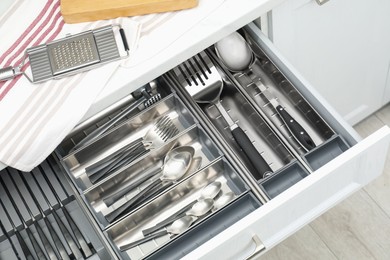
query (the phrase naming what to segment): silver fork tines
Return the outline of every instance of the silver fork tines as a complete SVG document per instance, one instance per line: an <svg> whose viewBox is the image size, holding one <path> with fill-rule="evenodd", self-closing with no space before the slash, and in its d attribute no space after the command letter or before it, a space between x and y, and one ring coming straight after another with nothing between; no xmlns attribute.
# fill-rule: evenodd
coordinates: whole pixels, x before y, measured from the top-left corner
<svg viewBox="0 0 390 260"><path fill-rule="evenodd" d="M177 134L179 133L179 131L175 125L173 123L171 119L168 115L164 115L166 116L161 117L155 122L153 126L147 133L144 138L144 139L143 143L149 148L153 148L157 147L161 145L169 139L173 137Z"/></svg>

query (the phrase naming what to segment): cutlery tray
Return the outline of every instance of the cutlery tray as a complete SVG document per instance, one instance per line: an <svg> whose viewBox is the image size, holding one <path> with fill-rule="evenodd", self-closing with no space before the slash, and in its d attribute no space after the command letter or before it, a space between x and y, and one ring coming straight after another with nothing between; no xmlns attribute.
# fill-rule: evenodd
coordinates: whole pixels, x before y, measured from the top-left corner
<svg viewBox="0 0 390 260"><path fill-rule="evenodd" d="M142 229L152 226L165 218L175 211L184 207L191 202L198 199L203 188L209 184L215 182L223 184L220 193L215 200L227 193L232 191L237 198L242 194L247 191L247 187L237 174L224 159L220 158L207 167L197 172L192 176L176 186L175 188L165 193L158 197L152 202L137 210L106 230L106 234L114 244L114 248L117 248L124 244L134 241L142 237ZM170 241L169 235L165 235L130 249L121 254L123 258L130 257L130 259L138 259L144 257ZM208 218L220 210L213 208L210 213L203 215L193 226L203 225L203 220ZM186 232L177 236L180 241L180 236L186 233Z"/></svg>
<svg viewBox="0 0 390 260"><path fill-rule="evenodd" d="M153 91L161 95L161 100L149 107L135 110L91 143L75 150L72 148L79 142L134 102L144 86L106 110L78 126L57 149L56 153L85 206L92 220L98 228L101 237L120 259L160 258L166 256L178 258L192 250L197 244L203 242L310 175L314 171L346 150L352 145L345 141L342 135L333 130L332 123L316 111L285 75L250 38L244 30L243 34L257 56L253 66L258 66L252 74L233 73L226 69L211 46L206 52L220 72L224 85L221 97L222 104L230 116L244 131L258 151L272 169L273 173L263 178L255 178L253 173L254 169L234 139L225 120L214 105L196 102L186 91L172 71L154 80L150 85ZM149 228L200 196L201 190L207 185L214 182L222 182L222 194L234 192L234 199L223 207L204 214L186 230L177 235L164 235L121 252L120 247L138 240L143 237L142 230ZM174 148L190 146L194 148L193 162L186 173L177 180L144 196L115 219L108 222L107 217L127 203L148 185L141 182L137 186L118 197L111 205L107 205L107 197L127 188L135 181L162 168L166 154ZM145 136L158 119L168 115L178 132L162 144L138 156L133 160L122 165L95 182L90 181L86 170L93 165L122 152L123 147L135 140ZM259 77L285 108L303 126L317 146L309 151L302 147L289 132L289 130L253 83ZM159 177L156 172L151 178Z"/></svg>
<svg viewBox="0 0 390 260"><path fill-rule="evenodd" d="M149 259L179 259L181 258L193 250L199 245L205 242L223 230L241 219L261 206L259 202L252 193L248 192L243 195L235 201L210 218L205 220L202 224L195 227L190 231L183 235L181 238L171 242L147 258Z"/></svg>

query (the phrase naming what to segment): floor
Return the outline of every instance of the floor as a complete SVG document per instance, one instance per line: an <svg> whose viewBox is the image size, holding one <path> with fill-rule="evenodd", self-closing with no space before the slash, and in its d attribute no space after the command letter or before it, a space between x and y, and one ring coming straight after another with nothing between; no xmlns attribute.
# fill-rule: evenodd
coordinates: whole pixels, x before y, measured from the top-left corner
<svg viewBox="0 0 390 260"><path fill-rule="evenodd" d="M377 259L390 260L390 155L389 153L383 174L378 178L361 190L352 195L347 199L327 212L268 252L260 259L265 260L293 260L297 259L301 260L312 259L318 260L325 259L349 259L353 260L368 259ZM363 137L366 137L384 125L390 126L390 104L355 126L356 131Z"/></svg>

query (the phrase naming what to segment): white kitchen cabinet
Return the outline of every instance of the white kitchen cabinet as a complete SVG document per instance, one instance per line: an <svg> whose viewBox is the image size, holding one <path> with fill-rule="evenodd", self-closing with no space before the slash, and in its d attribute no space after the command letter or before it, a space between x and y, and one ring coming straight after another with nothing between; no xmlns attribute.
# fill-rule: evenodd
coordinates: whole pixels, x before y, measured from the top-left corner
<svg viewBox="0 0 390 260"><path fill-rule="evenodd" d="M302 74L331 104L349 123L354 124L366 117L390 101L390 87L388 77L390 61L390 15L390 2L385 0L363 1L346 0L342 1L330 0L321 6L314 0L291 0L285 2L272 10L269 23L270 36L275 45L284 55Z"/></svg>
<svg viewBox="0 0 390 260"><path fill-rule="evenodd" d="M285 190L230 226L226 228L218 234L207 241L199 244L190 252L186 251L184 259L245 259L254 253L258 256L274 246L324 212L381 174L384 164L390 140L390 131L389 127L384 127L362 141L353 129L344 120L300 74L279 51L268 38L263 35L259 28L250 22L283 1L231 1L226 1L213 15L204 20L175 42L166 50L154 58L131 70L119 69L107 88L90 111L88 115L92 115L123 98L139 87L163 74L185 60L219 40L228 34L248 24L247 30L269 58L320 114L329 125L349 143L351 147L289 188ZM94 224L94 228L99 232L99 227L85 202L84 193L78 199L87 215ZM100 234L106 248L114 245L106 239L105 234ZM129 81L125 84L120 84L125 76ZM108 249L111 256L116 257L112 249ZM229 19L223 19L229 14ZM78 191L74 185L74 191ZM194 39L193 35L199 36Z"/></svg>

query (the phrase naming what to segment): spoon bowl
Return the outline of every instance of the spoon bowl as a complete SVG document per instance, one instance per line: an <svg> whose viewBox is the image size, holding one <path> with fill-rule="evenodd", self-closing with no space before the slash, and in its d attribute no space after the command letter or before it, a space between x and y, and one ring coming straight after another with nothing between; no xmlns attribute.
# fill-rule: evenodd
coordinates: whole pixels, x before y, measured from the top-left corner
<svg viewBox="0 0 390 260"><path fill-rule="evenodd" d="M161 184L165 181L171 182L175 181L179 179L187 173L192 163L193 156L195 152L194 148L190 146L182 146L174 149L170 151L170 155L165 157L169 157L164 163L162 170L162 173L160 177L150 182L137 194L128 201L115 210L111 212L105 216L106 220L111 223L124 213L134 206L134 204L142 198L155 187Z"/></svg>
<svg viewBox="0 0 390 260"><path fill-rule="evenodd" d="M205 214L212 209L214 204L214 200L210 198L206 198L208 199L204 199L200 200L193 205L191 209L186 212L186 215L189 215L199 217Z"/></svg>
<svg viewBox="0 0 390 260"><path fill-rule="evenodd" d="M213 211L216 211L220 209L226 205L235 198L236 195L232 192L227 192L217 199L214 204Z"/></svg>
<svg viewBox="0 0 390 260"><path fill-rule="evenodd" d="M168 153L164 161L162 172L161 180L166 181L174 181L182 177L188 170L190 168L195 151L193 147L189 146L182 146L174 149L169 152Z"/></svg>
<svg viewBox="0 0 390 260"><path fill-rule="evenodd" d="M225 66L230 70L234 72L239 72L247 69L254 59L252 50L249 47L247 43L243 37L237 32L233 32L233 33L227 36L215 44L215 49L217 55Z"/></svg>
<svg viewBox="0 0 390 260"><path fill-rule="evenodd" d="M215 198L220 191L222 186L223 185L219 182L213 182L211 183L202 189L200 196L199 196L198 200L210 198L211 199Z"/></svg>
<svg viewBox="0 0 390 260"><path fill-rule="evenodd" d="M167 233L174 234L178 234L182 233L190 227L198 218L194 216L185 216L183 217L178 219L174 221L171 225L166 228Z"/></svg>

